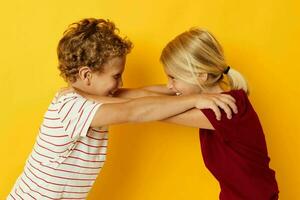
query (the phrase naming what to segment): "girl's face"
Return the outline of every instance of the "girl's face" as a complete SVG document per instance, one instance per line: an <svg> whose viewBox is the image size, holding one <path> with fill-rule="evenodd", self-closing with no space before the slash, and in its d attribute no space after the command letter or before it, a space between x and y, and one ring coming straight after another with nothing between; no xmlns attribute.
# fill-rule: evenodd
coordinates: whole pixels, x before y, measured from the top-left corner
<svg viewBox="0 0 300 200"><path fill-rule="evenodd" d="M175 77L175 75L170 72L167 68L165 68L165 72L168 77L168 82L167 87L177 95L187 95L201 93L201 90L199 86L195 84L188 83Z"/></svg>

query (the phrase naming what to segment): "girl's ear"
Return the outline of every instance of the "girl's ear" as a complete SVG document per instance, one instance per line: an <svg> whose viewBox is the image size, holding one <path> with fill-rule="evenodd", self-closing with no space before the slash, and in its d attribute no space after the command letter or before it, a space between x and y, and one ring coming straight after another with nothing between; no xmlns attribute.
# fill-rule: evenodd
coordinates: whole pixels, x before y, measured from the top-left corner
<svg viewBox="0 0 300 200"><path fill-rule="evenodd" d="M198 73L196 74L198 79L199 83L202 84L206 82L208 78L208 73L207 73L201 72L203 73Z"/></svg>
<svg viewBox="0 0 300 200"><path fill-rule="evenodd" d="M91 84L92 72L90 68L86 66L84 66L80 68L78 73L79 79L83 81L85 83L83 84L89 85Z"/></svg>

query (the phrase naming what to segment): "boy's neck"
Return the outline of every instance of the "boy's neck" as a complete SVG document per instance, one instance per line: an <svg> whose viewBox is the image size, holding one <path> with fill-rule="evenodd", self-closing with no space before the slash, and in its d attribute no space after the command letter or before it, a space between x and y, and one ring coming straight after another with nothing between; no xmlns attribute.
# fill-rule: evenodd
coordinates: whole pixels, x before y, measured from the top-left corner
<svg viewBox="0 0 300 200"><path fill-rule="evenodd" d="M76 93L82 96L89 95L91 95L87 92L86 92L83 86L80 82L76 81L77 82L71 83L69 81L68 86L72 88L73 88Z"/></svg>

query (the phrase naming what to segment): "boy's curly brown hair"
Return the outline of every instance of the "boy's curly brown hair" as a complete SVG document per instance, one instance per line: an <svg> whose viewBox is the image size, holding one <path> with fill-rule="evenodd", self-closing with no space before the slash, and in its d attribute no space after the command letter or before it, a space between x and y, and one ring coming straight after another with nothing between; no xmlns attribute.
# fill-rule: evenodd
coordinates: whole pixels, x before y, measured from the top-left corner
<svg viewBox="0 0 300 200"><path fill-rule="evenodd" d="M81 66L88 66L93 71L101 71L103 64L113 57L124 56L129 53L132 48L132 43L125 38L122 38L118 35L119 31L111 21L102 19L88 18L72 24L68 28L64 33L63 38L59 42L57 49L57 55L58 55L60 75L67 81L74 82Z"/></svg>

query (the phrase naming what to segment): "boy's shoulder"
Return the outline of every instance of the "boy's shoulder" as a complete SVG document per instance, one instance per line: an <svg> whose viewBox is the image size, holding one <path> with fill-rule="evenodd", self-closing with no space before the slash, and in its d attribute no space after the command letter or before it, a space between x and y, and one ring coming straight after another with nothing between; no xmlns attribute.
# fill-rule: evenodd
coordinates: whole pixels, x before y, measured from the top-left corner
<svg viewBox="0 0 300 200"><path fill-rule="evenodd" d="M56 94L55 97L58 98L59 98L66 95L75 94L75 92L73 88L69 87L65 87L60 89L59 89Z"/></svg>
<svg viewBox="0 0 300 200"><path fill-rule="evenodd" d="M54 100L54 101L58 103L65 102L66 100L77 99L85 98L83 97L74 91L74 89L70 88L63 88L59 90L58 90L55 95Z"/></svg>

